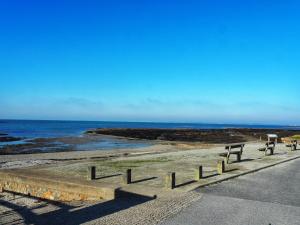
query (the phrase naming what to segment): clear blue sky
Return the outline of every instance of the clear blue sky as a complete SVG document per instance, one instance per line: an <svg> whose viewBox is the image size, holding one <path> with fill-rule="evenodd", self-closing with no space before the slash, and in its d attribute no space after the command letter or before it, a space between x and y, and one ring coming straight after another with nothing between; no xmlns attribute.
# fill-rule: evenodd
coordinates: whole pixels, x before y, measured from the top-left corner
<svg viewBox="0 0 300 225"><path fill-rule="evenodd" d="M0 118L19 119L53 119L190 122L241 123L300 124L300 1L265 1L261 0L245 1L175 1L142 1L87 1L22 1L9 0L0 2Z"/></svg>

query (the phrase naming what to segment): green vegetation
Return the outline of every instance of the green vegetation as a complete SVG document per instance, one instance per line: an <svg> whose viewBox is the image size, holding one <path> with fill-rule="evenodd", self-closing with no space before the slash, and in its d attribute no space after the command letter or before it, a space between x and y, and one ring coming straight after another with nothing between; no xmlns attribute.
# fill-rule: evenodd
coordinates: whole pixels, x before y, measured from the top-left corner
<svg viewBox="0 0 300 225"><path fill-rule="evenodd" d="M295 139L300 140L300 135L293 135L292 138Z"/></svg>

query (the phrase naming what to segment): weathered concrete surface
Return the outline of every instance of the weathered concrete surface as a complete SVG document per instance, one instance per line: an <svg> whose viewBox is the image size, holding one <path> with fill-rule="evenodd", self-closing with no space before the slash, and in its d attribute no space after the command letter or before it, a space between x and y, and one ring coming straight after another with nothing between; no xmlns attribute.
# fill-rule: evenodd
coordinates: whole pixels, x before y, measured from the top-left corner
<svg viewBox="0 0 300 225"><path fill-rule="evenodd" d="M116 188L112 185L95 183L77 179L72 179L63 177L53 176L31 171L14 169L16 170L4 170L0 171L0 188L4 191L9 191L23 194L38 197L44 199L60 201L87 200L98 200L103 199L110 200L115 198L116 192Z"/></svg>
<svg viewBox="0 0 300 225"><path fill-rule="evenodd" d="M299 224L300 218L300 191L299 187L300 183L300 158L253 174L246 175L242 177L198 190L199 192L204 193L202 199L194 203L183 211L164 223L164 225L180 225L178 224L201 225L221 224L230 225L234 224L236 225L243 224L255 225L259 224L274 225L278 224L283 225L295 225Z"/></svg>

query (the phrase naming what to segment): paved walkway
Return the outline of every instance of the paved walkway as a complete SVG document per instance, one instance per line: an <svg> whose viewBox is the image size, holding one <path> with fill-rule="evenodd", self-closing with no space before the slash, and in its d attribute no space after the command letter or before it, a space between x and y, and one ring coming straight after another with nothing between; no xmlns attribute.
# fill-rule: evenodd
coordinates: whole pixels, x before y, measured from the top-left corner
<svg viewBox="0 0 300 225"><path fill-rule="evenodd" d="M252 174L248 175L213 186L197 190L205 194L202 198L178 214L163 223L163 225L176 225L180 224L199 225L211 225L215 224L230 225L280 225L300 225L300 159L292 161Z"/></svg>

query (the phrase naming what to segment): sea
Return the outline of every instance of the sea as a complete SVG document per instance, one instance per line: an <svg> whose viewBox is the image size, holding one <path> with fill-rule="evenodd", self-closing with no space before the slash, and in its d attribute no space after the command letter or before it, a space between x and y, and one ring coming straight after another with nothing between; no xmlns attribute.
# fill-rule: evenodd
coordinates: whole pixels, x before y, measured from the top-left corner
<svg viewBox="0 0 300 225"><path fill-rule="evenodd" d="M15 144L21 144L36 138L48 138L71 137L75 137L83 135L84 132L90 129L101 128L168 128L170 129L174 128L197 129L214 129L237 128L254 128L277 129L291 129L300 130L300 126L263 125L233 124L220 124L198 123L165 123L143 122L120 122L98 121L70 121L38 120L0 120L0 133L4 133L10 136L23 138L23 141L11 142L0 142L0 146ZM92 143L83 147L78 146L78 150L109 149L124 148L128 147L130 148L147 146L150 144L132 140L130 142L109 137L100 142Z"/></svg>
<svg viewBox="0 0 300 225"><path fill-rule="evenodd" d="M218 124L196 123L165 123L143 122L119 122L97 121L65 121L43 120L0 120L0 133L6 133L10 136L29 138L48 138L55 137L76 136L81 135L87 130L97 128L167 128L171 129L175 128L198 129L215 129L238 128L251 128L274 129L293 129L297 130L300 129L300 126L293 126L271 125L258 125L236 124Z"/></svg>

